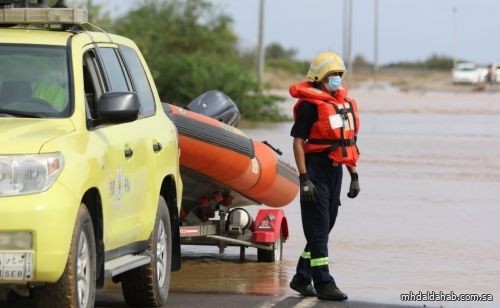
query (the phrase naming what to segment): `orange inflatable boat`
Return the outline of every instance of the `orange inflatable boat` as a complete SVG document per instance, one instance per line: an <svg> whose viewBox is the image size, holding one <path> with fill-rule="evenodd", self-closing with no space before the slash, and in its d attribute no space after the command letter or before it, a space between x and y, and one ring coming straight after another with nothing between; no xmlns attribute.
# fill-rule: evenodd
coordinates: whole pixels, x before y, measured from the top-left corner
<svg viewBox="0 0 500 308"><path fill-rule="evenodd" d="M182 204L199 203L198 198L209 197L215 195L214 199L223 199L225 204L229 206L236 206L256 204L262 204L272 207L281 207L290 203L298 193L298 175L296 169L279 159L279 152L266 142L262 142L250 139L240 130L235 127L239 124L239 113L233 102L221 92L212 91L204 94L185 108L164 104L164 108L169 117L177 127L179 138L181 171L185 190Z"/></svg>

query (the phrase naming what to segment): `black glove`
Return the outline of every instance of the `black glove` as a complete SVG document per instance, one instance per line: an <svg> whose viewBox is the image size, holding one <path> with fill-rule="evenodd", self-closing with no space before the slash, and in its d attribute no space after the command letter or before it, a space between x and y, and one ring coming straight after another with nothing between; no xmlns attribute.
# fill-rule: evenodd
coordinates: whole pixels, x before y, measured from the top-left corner
<svg viewBox="0 0 500 308"><path fill-rule="evenodd" d="M350 173L351 177L351 179L349 191L346 195L350 198L356 198L360 191L360 187L359 182L358 175L355 171L354 173Z"/></svg>
<svg viewBox="0 0 500 308"><path fill-rule="evenodd" d="M316 201L316 197L317 191L315 186L309 178L307 174L308 173L304 173L299 175L300 183L300 201L305 204L311 204L315 202Z"/></svg>

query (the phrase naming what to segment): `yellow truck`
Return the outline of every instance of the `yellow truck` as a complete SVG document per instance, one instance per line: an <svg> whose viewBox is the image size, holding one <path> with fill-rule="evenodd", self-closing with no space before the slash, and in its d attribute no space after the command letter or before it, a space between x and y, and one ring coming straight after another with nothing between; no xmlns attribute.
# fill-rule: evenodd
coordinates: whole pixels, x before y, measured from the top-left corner
<svg viewBox="0 0 500 308"><path fill-rule="evenodd" d="M0 288L23 289L35 298L37 304L53 307L93 307L96 289L102 288L107 277L121 283L126 303L138 306L160 306L167 301L171 272L180 269L179 209L182 196L177 131L164 112L150 71L135 43L126 38L98 31L89 31L86 10L64 8L47 8L44 1L0 1Z"/></svg>

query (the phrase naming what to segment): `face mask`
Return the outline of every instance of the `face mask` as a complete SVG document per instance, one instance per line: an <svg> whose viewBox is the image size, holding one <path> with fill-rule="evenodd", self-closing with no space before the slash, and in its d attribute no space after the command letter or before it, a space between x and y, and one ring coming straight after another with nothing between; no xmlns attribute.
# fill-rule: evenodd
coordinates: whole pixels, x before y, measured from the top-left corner
<svg viewBox="0 0 500 308"><path fill-rule="evenodd" d="M329 76L328 78L328 82L326 83L326 87L329 91L333 92L338 90L341 84L341 77L337 75L333 75L335 76Z"/></svg>

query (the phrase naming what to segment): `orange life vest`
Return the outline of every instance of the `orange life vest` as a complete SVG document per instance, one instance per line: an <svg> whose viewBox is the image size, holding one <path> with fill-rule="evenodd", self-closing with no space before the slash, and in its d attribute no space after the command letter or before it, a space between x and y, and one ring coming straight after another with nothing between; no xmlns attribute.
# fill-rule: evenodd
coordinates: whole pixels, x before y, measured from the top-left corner
<svg viewBox="0 0 500 308"><path fill-rule="evenodd" d="M355 166L359 156L359 151L356 144L357 136L360 125L360 120L356 101L347 96L347 89L342 87L338 90L332 96L325 92L315 88L311 82L301 82L290 87L289 91L292 97L298 98L298 102L294 105L294 118L296 118L299 106L305 102L313 104L317 107L318 120L313 123L308 137L304 144L304 153L311 153L329 151L329 157L334 163Z"/></svg>

